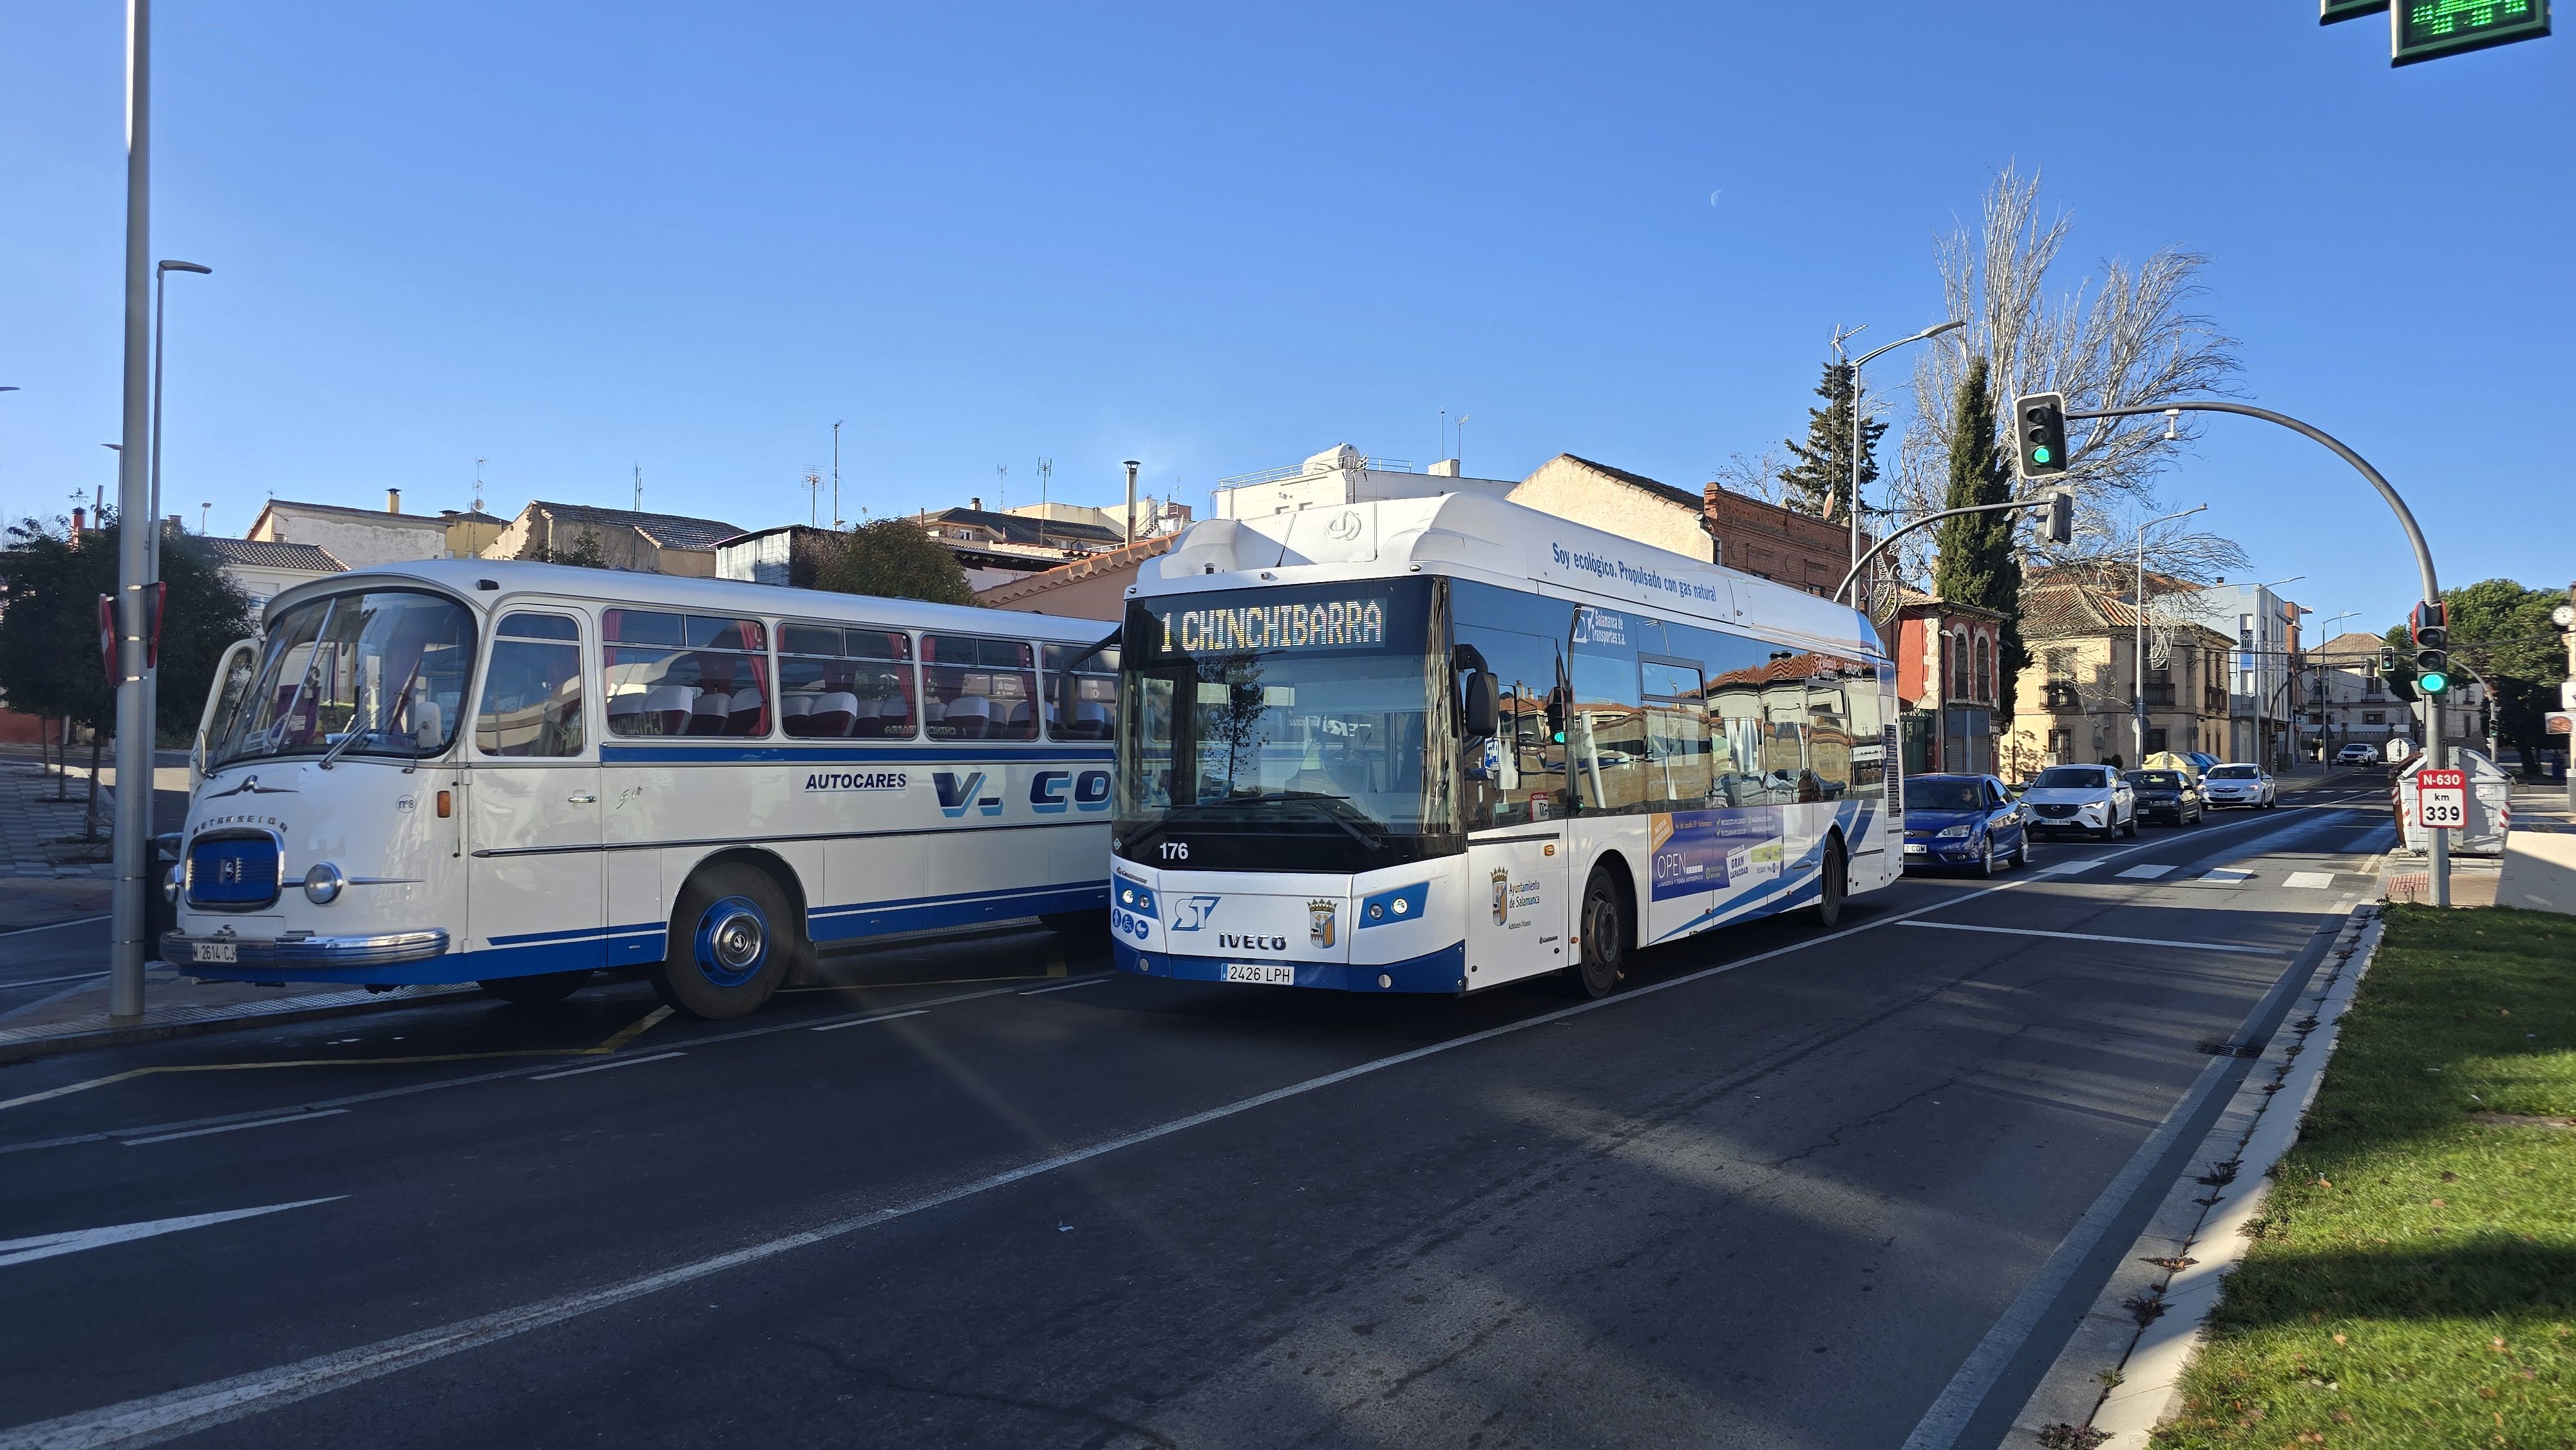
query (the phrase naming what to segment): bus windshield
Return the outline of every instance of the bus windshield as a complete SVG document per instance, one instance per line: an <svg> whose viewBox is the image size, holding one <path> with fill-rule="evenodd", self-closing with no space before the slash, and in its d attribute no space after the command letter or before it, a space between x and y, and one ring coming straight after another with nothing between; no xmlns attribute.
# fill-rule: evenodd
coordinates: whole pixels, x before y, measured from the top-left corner
<svg viewBox="0 0 2576 1450"><path fill-rule="evenodd" d="M379 590L315 598L286 611L270 625L255 677L214 752L214 768L259 758L331 752L410 759L442 753L454 738L473 655L474 628L467 610L440 595L408 590Z"/></svg>
<svg viewBox="0 0 2576 1450"><path fill-rule="evenodd" d="M1196 868L1359 872L1442 851L1455 832L1443 660L1435 651L1429 579L1190 594L1135 602L1125 626L1115 848L1138 862L1187 861Z"/></svg>

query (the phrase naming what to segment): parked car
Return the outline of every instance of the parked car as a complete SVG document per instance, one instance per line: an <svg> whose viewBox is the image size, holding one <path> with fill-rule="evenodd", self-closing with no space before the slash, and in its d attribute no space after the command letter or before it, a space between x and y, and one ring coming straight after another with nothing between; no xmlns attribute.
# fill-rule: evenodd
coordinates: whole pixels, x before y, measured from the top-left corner
<svg viewBox="0 0 2576 1450"><path fill-rule="evenodd" d="M2198 782L2188 772L2166 769L2151 769L2128 772L2125 778L2134 791L2136 813L2178 826L2201 823L2205 808Z"/></svg>
<svg viewBox="0 0 2576 1450"><path fill-rule="evenodd" d="M2278 801L2275 778L2256 764L2226 763L2214 767L2205 774L2203 785L2204 804L2210 808L2237 806L2259 809L2273 808Z"/></svg>
<svg viewBox="0 0 2576 1450"><path fill-rule="evenodd" d="M2106 840L2122 834L2134 837L2137 831L2135 790L2114 767L2098 765L2062 765L2049 767L2032 780L2023 797L2027 829L2036 834L2071 832L2089 834Z"/></svg>
<svg viewBox="0 0 2576 1450"><path fill-rule="evenodd" d="M2003 783L1992 776L1958 774L1909 777L1904 784L1906 867L1964 867L1983 877L1992 875L1999 860L2021 868L2031 865L2031 835L2025 827L2026 807L2016 803Z"/></svg>
<svg viewBox="0 0 2576 1450"><path fill-rule="evenodd" d="M2368 766L2382 763L2382 757L2378 748L2368 743L2354 742L2341 746L2334 759L2338 766L2353 767Z"/></svg>

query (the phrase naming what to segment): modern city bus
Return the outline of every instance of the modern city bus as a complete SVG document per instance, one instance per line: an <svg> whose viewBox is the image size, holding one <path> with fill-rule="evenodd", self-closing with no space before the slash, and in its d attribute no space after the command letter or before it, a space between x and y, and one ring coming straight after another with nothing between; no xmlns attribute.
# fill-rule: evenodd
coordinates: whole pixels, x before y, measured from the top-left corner
<svg viewBox="0 0 2576 1450"><path fill-rule="evenodd" d="M556 1001L602 970L642 971L671 1006L707 1018L751 1012L808 962L815 943L1024 917L1095 932L1105 920L1115 674L1114 623L708 580L469 559L390 565L301 584L268 603L260 639L234 645L208 701L181 861L165 884L179 915L162 955L186 974L236 980L411 984L474 981L513 1002Z"/></svg>
<svg viewBox="0 0 2576 1450"><path fill-rule="evenodd" d="M1893 672L1865 615L1787 587L1474 493L1344 503L1198 524L1140 572L1121 628L1112 925L1119 967L1155 977L1369 991L1466 993L1550 972L1592 997L1613 990L1633 949L1804 906L1833 923L1848 894L1885 887L1903 874Z"/></svg>

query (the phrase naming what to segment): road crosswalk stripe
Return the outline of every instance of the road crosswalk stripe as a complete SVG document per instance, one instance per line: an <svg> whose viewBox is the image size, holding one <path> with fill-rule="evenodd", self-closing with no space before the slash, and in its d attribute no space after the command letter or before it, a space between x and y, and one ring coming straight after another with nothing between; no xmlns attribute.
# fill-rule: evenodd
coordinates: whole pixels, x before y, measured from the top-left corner
<svg viewBox="0 0 2576 1450"><path fill-rule="evenodd" d="M2146 864L2128 868L2117 873L2118 878L2131 879L2154 879L2164 876L2176 868L2171 865Z"/></svg>
<svg viewBox="0 0 2576 1450"><path fill-rule="evenodd" d="M2029 928L2002 927L1919 920L1898 923L1909 927L2152 946L2244 954L2280 956L2289 954L2286 950L2227 943L2149 938L2117 935L2052 931Z"/></svg>

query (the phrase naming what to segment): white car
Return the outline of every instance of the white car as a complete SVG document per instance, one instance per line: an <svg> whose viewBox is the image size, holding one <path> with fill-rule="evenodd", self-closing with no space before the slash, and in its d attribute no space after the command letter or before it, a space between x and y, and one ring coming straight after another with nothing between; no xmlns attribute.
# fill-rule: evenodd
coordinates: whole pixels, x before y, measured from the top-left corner
<svg viewBox="0 0 2576 1450"><path fill-rule="evenodd" d="M2134 837L2138 831L2134 790L2117 769L2100 765L2063 765L2046 768L2030 782L2021 800L2028 813L2026 828L2034 833L2080 832L2107 840L2123 834Z"/></svg>
<svg viewBox="0 0 2576 1450"><path fill-rule="evenodd" d="M2273 808L2278 802L2275 778L2256 764L2230 763L2211 767L2203 778L2202 793L2205 806L2212 809L2235 806L2259 809Z"/></svg>
<svg viewBox="0 0 2576 1450"><path fill-rule="evenodd" d="M2340 766L2367 766L2380 763L2381 753L2378 747L2363 742L2353 742L2343 746L2336 754L2335 763Z"/></svg>

